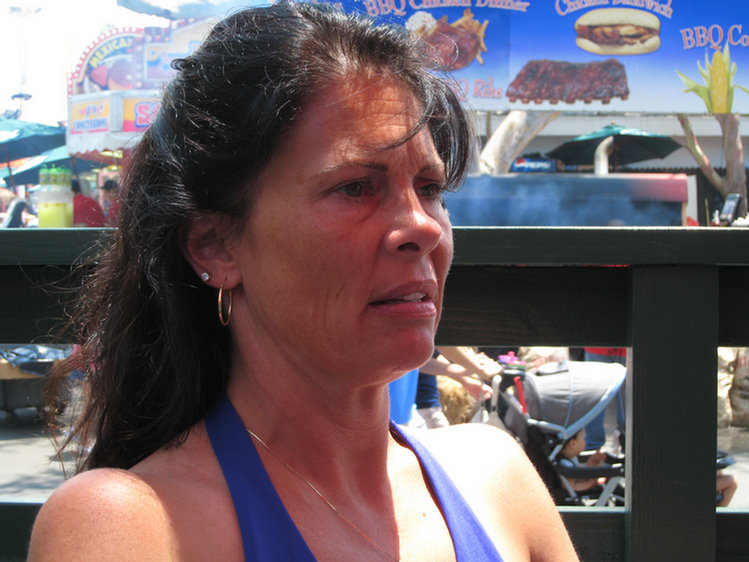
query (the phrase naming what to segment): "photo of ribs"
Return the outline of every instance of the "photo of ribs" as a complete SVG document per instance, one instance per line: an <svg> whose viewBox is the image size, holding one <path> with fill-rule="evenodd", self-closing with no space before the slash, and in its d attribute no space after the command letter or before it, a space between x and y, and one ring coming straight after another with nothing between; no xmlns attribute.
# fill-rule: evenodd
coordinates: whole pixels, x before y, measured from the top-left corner
<svg viewBox="0 0 749 562"><path fill-rule="evenodd" d="M616 59L608 59L600 62L577 63L549 60L533 60L526 63L507 89L506 95L510 102L520 101L524 103L548 101L553 104L560 102L573 103L579 100L589 103L598 99L605 105L617 96L626 101L629 95L625 66Z"/></svg>

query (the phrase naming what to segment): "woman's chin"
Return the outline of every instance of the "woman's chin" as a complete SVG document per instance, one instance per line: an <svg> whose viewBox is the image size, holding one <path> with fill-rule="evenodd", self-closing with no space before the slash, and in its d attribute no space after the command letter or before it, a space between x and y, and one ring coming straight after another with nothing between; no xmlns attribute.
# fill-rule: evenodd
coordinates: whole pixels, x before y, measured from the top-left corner
<svg viewBox="0 0 749 562"><path fill-rule="evenodd" d="M417 338L410 340L402 340L397 343L397 347L393 350L390 356L394 360L398 370L405 372L421 367L431 358L434 351L434 342L433 335L429 337Z"/></svg>

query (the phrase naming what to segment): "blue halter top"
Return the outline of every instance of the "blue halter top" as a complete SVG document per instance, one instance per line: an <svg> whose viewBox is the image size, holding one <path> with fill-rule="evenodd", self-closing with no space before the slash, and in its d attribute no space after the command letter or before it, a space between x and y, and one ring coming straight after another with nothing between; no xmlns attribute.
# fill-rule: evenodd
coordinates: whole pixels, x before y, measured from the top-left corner
<svg viewBox="0 0 749 562"><path fill-rule="evenodd" d="M317 562L278 495L242 422L228 398L224 398L206 417L205 423L210 440L230 490L238 520L244 547L245 560L249 562ZM421 444L395 424L391 424L391 430L396 438L408 446L416 455L450 532L458 562L502 562L502 558L476 517L455 486L435 459Z"/></svg>

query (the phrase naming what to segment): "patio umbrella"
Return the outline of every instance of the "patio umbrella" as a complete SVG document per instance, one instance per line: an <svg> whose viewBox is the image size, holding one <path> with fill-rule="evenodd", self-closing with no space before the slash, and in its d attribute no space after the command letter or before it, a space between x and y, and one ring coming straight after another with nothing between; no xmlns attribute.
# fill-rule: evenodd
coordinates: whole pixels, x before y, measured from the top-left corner
<svg viewBox="0 0 749 562"><path fill-rule="evenodd" d="M72 170L74 175L96 168L102 167L105 165L98 162L70 156L68 152L67 147L63 145L54 149L44 152L36 158L32 158L22 166L12 170L13 181L17 184L35 184L39 183L39 172L42 166L50 166L63 167ZM5 165L0 166L0 177L8 183L11 173Z"/></svg>
<svg viewBox="0 0 749 562"><path fill-rule="evenodd" d="M0 118L0 161L7 163L21 158L38 155L48 150L65 145L65 128L61 126L52 126L31 122L5 118Z"/></svg>
<svg viewBox="0 0 749 562"><path fill-rule="evenodd" d="M576 137L560 145L547 153L549 157L555 158L569 165L593 165L596 148L608 137L613 137L613 152L611 158L615 168L619 165L628 164L658 158L664 158L682 146L668 136L625 127L614 124L610 124L590 133Z"/></svg>

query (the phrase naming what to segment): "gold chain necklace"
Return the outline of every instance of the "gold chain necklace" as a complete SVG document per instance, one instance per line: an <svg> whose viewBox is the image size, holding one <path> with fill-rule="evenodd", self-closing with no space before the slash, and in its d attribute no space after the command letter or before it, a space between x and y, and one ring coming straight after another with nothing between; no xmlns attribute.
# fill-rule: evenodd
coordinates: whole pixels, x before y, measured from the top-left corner
<svg viewBox="0 0 749 562"><path fill-rule="evenodd" d="M347 517L331 502L318 490L316 486L287 463L280 459L260 437L248 428L245 428L250 436L252 436L272 457L289 471L303 482L341 519L353 530L373 547L386 557L393 562L401 562L400 559L393 556L385 549L363 531Z"/></svg>

